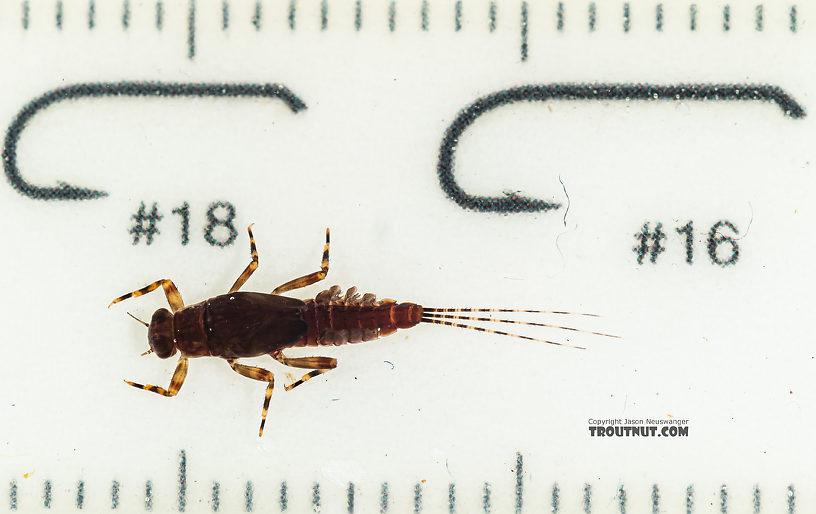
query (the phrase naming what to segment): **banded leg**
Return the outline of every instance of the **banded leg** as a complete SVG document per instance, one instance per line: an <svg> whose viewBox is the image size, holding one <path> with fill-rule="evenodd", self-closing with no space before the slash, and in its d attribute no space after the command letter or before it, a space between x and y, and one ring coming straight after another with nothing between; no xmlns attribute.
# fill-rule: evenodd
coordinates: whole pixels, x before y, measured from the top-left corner
<svg viewBox="0 0 816 514"><path fill-rule="evenodd" d="M132 297L139 297L156 289L160 286L162 287L173 312L176 312L184 308L184 303L178 290L172 281L168 279L162 279L140 289L121 296L113 300L108 306L109 307L115 304Z"/></svg>
<svg viewBox="0 0 816 514"><path fill-rule="evenodd" d="M229 290L230 293L237 291L249 278L258 267L258 256L254 237L251 229L254 224L252 224L247 228L249 235L250 241L251 261Z"/></svg>
<svg viewBox="0 0 816 514"><path fill-rule="evenodd" d="M335 358L321 357L311 357L291 358L285 357L282 353L272 354L272 357L285 365L298 368L318 368L305 375L299 380L289 385L285 386L285 390L288 391L317 376L333 369L337 366L337 361Z"/></svg>
<svg viewBox="0 0 816 514"><path fill-rule="evenodd" d="M262 419L259 430L259 438L263 435L264 428L271 396L273 391L274 380L274 376L270 371L257 367L239 364L232 360L228 360L229 363L233 370L245 377L260 381L269 382L266 390L262 413Z"/></svg>
<svg viewBox="0 0 816 514"><path fill-rule="evenodd" d="M331 370L329 369L316 369L305 375L300 379L289 385L285 385L284 388L287 392L294 388L313 378Z"/></svg>
<svg viewBox="0 0 816 514"><path fill-rule="evenodd" d="M274 291L273 289L272 294L280 294L287 291L308 286L324 279L328 273L329 261L330 233L329 227L326 230L326 240L322 256L321 269L318 271L287 282L279 286Z"/></svg>
<svg viewBox="0 0 816 514"><path fill-rule="evenodd" d="M188 358L182 356L179 360L169 386L168 390L152 385L144 385L125 380L128 385L156 393L164 396L171 397L176 395L183 384L186 377L188 365Z"/></svg>

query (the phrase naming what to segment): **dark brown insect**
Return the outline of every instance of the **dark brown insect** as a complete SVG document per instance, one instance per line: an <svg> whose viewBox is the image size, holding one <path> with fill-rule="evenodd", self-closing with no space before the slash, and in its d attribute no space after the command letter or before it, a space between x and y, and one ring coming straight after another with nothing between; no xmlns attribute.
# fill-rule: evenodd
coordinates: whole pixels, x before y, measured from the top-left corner
<svg viewBox="0 0 816 514"><path fill-rule="evenodd" d="M465 312L515 312L561 314L577 314L563 311L455 308L427 308L414 303L398 303L389 299L378 300L371 292L360 296L353 286L343 295L339 286L334 286L305 301L280 295L287 291L308 286L325 278L328 272L329 250L329 228L326 237L320 270L285 283L273 290L271 294L237 291L258 267L258 255L250 224L249 229L251 261L227 293L186 307L178 290L171 280L163 279L113 300L109 306L132 297L137 297L162 287L172 310L158 309L149 324L139 321L148 327L149 350L145 354L153 353L163 359L173 356L177 351L181 354L168 389L126 381L129 385L167 396L176 396L186 377L189 358L210 356L224 358L236 372L246 377L268 383L264 401L259 436L262 436L274 382L274 375L264 368L239 364L236 359L268 355L287 366L314 370L284 388L288 391L310 379L336 367L337 359L326 357L287 357L282 353L286 348L308 346L332 346L372 340L421 323L434 323L570 347L561 343L458 323L449 320L511 323L568 330L608 336L604 334L549 324L450 314Z"/></svg>

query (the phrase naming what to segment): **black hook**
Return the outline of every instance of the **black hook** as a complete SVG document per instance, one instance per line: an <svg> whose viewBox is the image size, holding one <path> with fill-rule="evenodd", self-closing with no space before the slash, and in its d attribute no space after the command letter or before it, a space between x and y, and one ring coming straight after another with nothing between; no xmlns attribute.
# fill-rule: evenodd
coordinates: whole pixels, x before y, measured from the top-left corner
<svg viewBox="0 0 816 514"><path fill-rule="evenodd" d="M305 103L287 88L278 84L224 83L185 83L139 82L124 81L107 83L83 83L60 88L48 92L36 98L24 106L7 129L3 154L5 172L12 186L21 193L34 199L47 200L74 200L97 199L107 196L107 192L72 185L61 181L58 187L40 187L27 182L21 174L17 165L17 146L21 135L28 121L39 112L56 103L65 100L89 97L121 96L180 97L255 97L280 98L295 113L307 108Z"/></svg>
<svg viewBox="0 0 816 514"><path fill-rule="evenodd" d="M457 184L453 172L455 150L462 133L482 115L496 108L524 101L573 100L756 100L776 103L786 116L796 119L805 117L805 110L786 92L777 86L750 84L694 84L660 85L618 83L614 84L565 83L561 84L529 85L503 90L480 98L462 110L446 130L440 149L437 170L441 187L446 194L463 208L484 212L499 212L506 213L546 211L559 208L560 204L512 194L502 197L470 196Z"/></svg>

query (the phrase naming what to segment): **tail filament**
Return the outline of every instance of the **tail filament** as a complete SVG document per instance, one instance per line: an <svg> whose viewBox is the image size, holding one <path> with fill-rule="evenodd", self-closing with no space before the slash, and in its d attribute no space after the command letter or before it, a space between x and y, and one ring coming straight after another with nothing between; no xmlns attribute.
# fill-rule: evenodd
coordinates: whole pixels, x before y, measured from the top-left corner
<svg viewBox="0 0 816 514"><path fill-rule="evenodd" d="M528 313L555 314L568 314L595 317L599 315L583 313L576 313L565 311L537 310L507 309L479 308L423 308L421 322L437 324L501 335L561 346L579 349L585 349L584 347L567 344L549 340L480 327L474 325L455 322L449 320L482 322L489 323L502 323L523 325L558 329L613 338L619 338L619 336L575 328L566 326L535 322L472 316L466 316L449 313L474 312Z"/></svg>

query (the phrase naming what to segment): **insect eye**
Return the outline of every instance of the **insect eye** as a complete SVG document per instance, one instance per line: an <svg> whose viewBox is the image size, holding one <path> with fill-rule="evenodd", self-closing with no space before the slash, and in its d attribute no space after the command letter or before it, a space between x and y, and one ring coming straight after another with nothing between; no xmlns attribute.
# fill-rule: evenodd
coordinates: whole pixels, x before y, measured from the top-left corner
<svg viewBox="0 0 816 514"><path fill-rule="evenodd" d="M153 315L148 331L148 339L151 348L157 356L163 359L170 357L176 353L176 349L173 337L173 331L172 314L165 309L159 309Z"/></svg>

